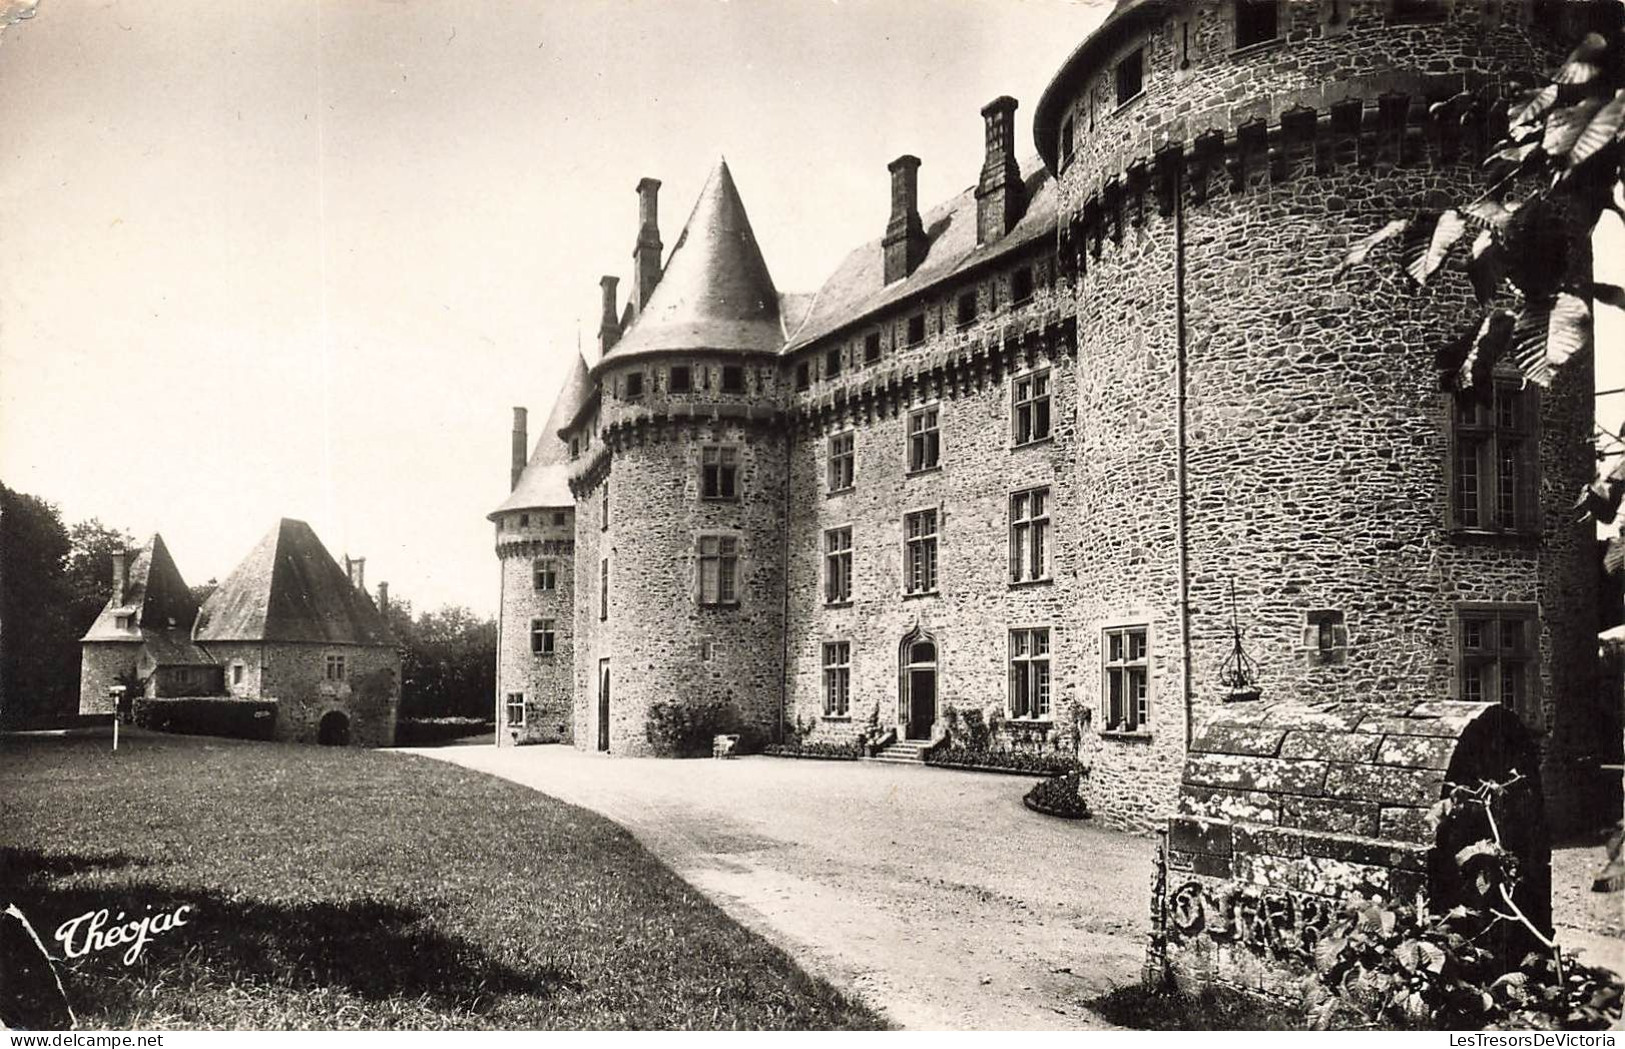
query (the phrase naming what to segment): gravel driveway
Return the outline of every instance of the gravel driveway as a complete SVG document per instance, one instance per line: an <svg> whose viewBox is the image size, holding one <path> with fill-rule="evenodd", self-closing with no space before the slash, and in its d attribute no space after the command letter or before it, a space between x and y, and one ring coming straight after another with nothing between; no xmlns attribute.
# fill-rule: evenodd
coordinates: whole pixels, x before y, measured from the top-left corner
<svg viewBox="0 0 1625 1049"><path fill-rule="evenodd" d="M751 757L728 761L607 758L558 745L499 749L487 745L428 748L411 751L511 780L605 815L631 830L653 853L738 919L786 949L808 968L855 992L903 1027L983 1029L1104 1027L1080 1002L1140 977L1153 842L1029 812L1020 801L1031 779L920 767Z"/></svg>

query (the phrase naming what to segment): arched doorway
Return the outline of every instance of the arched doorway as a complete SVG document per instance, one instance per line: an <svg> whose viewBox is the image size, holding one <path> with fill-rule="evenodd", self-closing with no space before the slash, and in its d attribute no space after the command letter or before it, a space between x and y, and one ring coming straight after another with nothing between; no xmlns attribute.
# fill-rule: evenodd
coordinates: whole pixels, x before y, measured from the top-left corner
<svg viewBox="0 0 1625 1049"><path fill-rule="evenodd" d="M935 637L917 629L904 637L900 649L900 675L899 718L905 739L930 740L937 715L938 677L938 650Z"/></svg>
<svg viewBox="0 0 1625 1049"><path fill-rule="evenodd" d="M350 741L350 721L346 714L338 711L332 711L323 716L319 724L318 741L323 746L347 746Z"/></svg>

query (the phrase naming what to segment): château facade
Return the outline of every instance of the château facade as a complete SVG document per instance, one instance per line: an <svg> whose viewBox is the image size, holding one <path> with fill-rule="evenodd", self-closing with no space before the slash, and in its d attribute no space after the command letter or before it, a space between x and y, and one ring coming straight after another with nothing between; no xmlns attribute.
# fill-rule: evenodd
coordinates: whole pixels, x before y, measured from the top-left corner
<svg viewBox="0 0 1625 1049"><path fill-rule="evenodd" d="M1464 0L1126 0L1070 55L1032 110L1036 158L1020 158L1014 98L996 98L981 111L987 152L974 187L922 210L913 155L891 163L888 221L811 296L776 289L726 163L713 170L671 254L663 256L656 180L643 179L628 302L606 276L597 359L578 361L527 464L522 420L515 430L513 494L492 516L503 566L498 743L557 739L618 754L645 753L651 704L725 702L767 739L798 725L815 740L846 741L876 725L906 739L940 739L949 707L999 712L1012 745L1077 748L1092 809L1108 824L1145 829L1174 808L1183 754L1200 724L1234 696L1220 679L1240 629L1265 699L1463 698L1504 702L1537 734L1553 813L1576 811L1609 781L1592 767L1618 719L1596 695L1594 540L1570 502L1591 476L1591 357L1577 355L1546 390L1505 377L1487 400L1440 391L1433 353L1468 321L1474 298L1464 274L1446 274L1422 294L1381 266L1334 272L1349 242L1404 212L1474 197L1499 106L1483 105L1447 125L1429 104L1553 67L1586 6ZM1280 820L1338 823L1335 798ZM1246 804L1248 783L1214 783L1215 804Z"/></svg>

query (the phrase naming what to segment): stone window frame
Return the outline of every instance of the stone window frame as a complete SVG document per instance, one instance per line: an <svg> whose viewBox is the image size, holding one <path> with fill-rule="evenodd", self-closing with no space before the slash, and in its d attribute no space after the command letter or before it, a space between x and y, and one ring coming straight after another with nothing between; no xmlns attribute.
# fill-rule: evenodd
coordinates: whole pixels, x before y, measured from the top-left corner
<svg viewBox="0 0 1625 1049"><path fill-rule="evenodd" d="M855 457L856 427L848 427L829 434L826 443L826 495L838 495L852 491L855 487ZM844 450L837 448L837 441L845 443ZM844 470L837 465L845 462ZM845 482L837 485L838 479Z"/></svg>
<svg viewBox="0 0 1625 1049"><path fill-rule="evenodd" d="M1251 54L1257 51L1265 51L1284 44L1291 27L1291 12L1289 4L1278 0L1230 0L1225 9L1229 24L1232 48L1230 54ZM1243 24L1242 7L1247 6L1262 7L1266 5L1273 7L1275 12L1275 34L1243 43L1241 39Z"/></svg>
<svg viewBox="0 0 1625 1049"><path fill-rule="evenodd" d="M1301 645L1308 666L1346 665L1349 647L1349 636L1345 613L1339 609L1325 608L1307 610L1304 614L1304 623Z"/></svg>
<svg viewBox="0 0 1625 1049"><path fill-rule="evenodd" d="M672 364L668 370L668 389L670 393L692 393L694 388L692 366L687 364Z"/></svg>
<svg viewBox="0 0 1625 1049"><path fill-rule="evenodd" d="M1446 529L1459 536L1500 535L1538 539L1542 536L1545 514L1540 502L1541 395L1538 386L1520 386L1520 379L1498 373L1493 380L1494 399L1486 410L1481 402L1475 405L1468 390L1443 395L1448 448L1445 463ZM1496 505L1503 490L1499 466L1504 445L1511 441L1521 446L1522 455L1514 467L1512 481L1512 524L1500 521ZM1470 522L1463 510L1463 444L1469 438L1480 446L1474 459L1476 502ZM1510 422L1501 415L1502 396L1511 396L1514 414ZM1473 406L1473 421L1463 422L1462 409ZM1488 524L1485 520L1487 509L1494 516Z"/></svg>
<svg viewBox="0 0 1625 1049"><path fill-rule="evenodd" d="M1006 713L1008 719L1023 724L1052 724L1054 719L1054 627L1049 624L1010 627L1007 632L1007 655L1008 679ZM1018 713L1017 691L1022 683L1026 683L1028 699L1026 705L1032 708L1032 713ZM1018 639L1027 645L1025 651L1018 651ZM1042 688L1036 676L1042 667ZM1042 652L1038 651L1040 634L1042 637Z"/></svg>
<svg viewBox="0 0 1625 1049"><path fill-rule="evenodd" d="M606 556L601 559L599 586L599 621L607 621L609 614L609 597L610 559Z"/></svg>
<svg viewBox="0 0 1625 1049"><path fill-rule="evenodd" d="M830 525L821 532L821 570L823 603L824 607L846 607L851 605L855 578L855 530L852 522ZM836 586L838 567L844 564L844 589L837 591ZM845 536L846 546L838 548L832 546L832 540L842 532Z"/></svg>
<svg viewBox="0 0 1625 1049"><path fill-rule="evenodd" d="M1008 537L1009 571L1007 582L1011 587L1053 582L1053 485L1043 484L1012 490L1008 497ZM1033 553L1042 546L1042 564L1040 573L1032 574ZM1043 511L1036 514L1032 508L1035 494L1043 499ZM1022 516L1018 517L1018 500L1022 501L1020 512Z"/></svg>
<svg viewBox="0 0 1625 1049"><path fill-rule="evenodd" d="M521 728L525 726L525 707L524 692L506 692L504 713L506 726L513 728ZM517 710L517 717L514 716Z"/></svg>
<svg viewBox="0 0 1625 1049"><path fill-rule="evenodd" d="M243 685L246 679L246 666L242 660L233 660L229 665L229 675L230 683L233 687Z"/></svg>
<svg viewBox="0 0 1625 1049"><path fill-rule="evenodd" d="M719 380L719 392L733 394L742 394L747 393L744 366L736 364L723 364L721 368L721 372ZM733 378L737 378L737 383L729 380Z"/></svg>
<svg viewBox="0 0 1625 1049"><path fill-rule="evenodd" d="M1127 739L1149 739L1152 733L1149 727L1156 705L1154 670L1152 655L1154 651L1154 629L1149 615L1123 617L1102 623L1100 627L1100 735L1104 737ZM1119 727L1111 718L1110 672L1115 669L1143 669L1145 684L1144 717L1132 727ZM1112 634L1129 634L1141 631L1144 635L1144 657L1137 660L1112 660L1110 644Z"/></svg>
<svg viewBox="0 0 1625 1049"><path fill-rule="evenodd" d="M928 334L925 311L920 311L906 318L905 325L905 341L907 346L911 347L923 344L928 338Z"/></svg>
<svg viewBox="0 0 1625 1049"><path fill-rule="evenodd" d="M908 410L905 425L904 466L906 476L914 476L942 469L943 450L942 445L942 413L943 403L939 400L931 400L912 407ZM915 418L924 418L929 412L933 417L933 425L915 430ZM916 466L915 441L917 436L921 438L919 462ZM931 453L927 462L927 452Z"/></svg>
<svg viewBox="0 0 1625 1049"><path fill-rule="evenodd" d="M825 350L823 376L826 380L836 378L842 373L842 348L838 345Z"/></svg>
<svg viewBox="0 0 1625 1049"><path fill-rule="evenodd" d="M716 442L700 445L700 464L699 491L701 500L707 502L738 502L741 498L742 445L730 442Z"/></svg>
<svg viewBox="0 0 1625 1049"><path fill-rule="evenodd" d="M1147 69L1145 41L1143 41L1133 47L1123 51L1112 66L1113 97L1115 102L1114 114L1120 112L1144 97L1146 93ZM1138 83L1137 90L1125 96L1125 71L1130 60L1138 61Z"/></svg>
<svg viewBox="0 0 1625 1049"><path fill-rule="evenodd" d="M1539 605L1535 602L1510 602L1463 601L1454 603L1450 613L1451 665L1450 698L1472 702L1497 703L1517 715L1532 733L1544 734L1545 727L1540 704L1540 628ZM1488 648L1480 643L1472 653L1469 649L1469 624L1494 622L1502 643ZM1487 687L1489 693L1470 699L1467 687L1467 671L1472 667L1490 669L1495 678ZM1516 679L1518 692L1507 702L1503 665L1511 657L1522 663L1521 674ZM1518 649L1508 648L1502 624L1515 623L1522 633Z"/></svg>
<svg viewBox="0 0 1625 1049"><path fill-rule="evenodd" d="M557 654L557 622L556 618L532 617L530 621L530 649L533 656L540 658L551 658Z"/></svg>
<svg viewBox="0 0 1625 1049"><path fill-rule="evenodd" d="M851 721L851 672L853 644L850 639L842 637L822 641L820 647L821 687L821 719L827 721ZM835 702L838 694L839 703Z"/></svg>
<svg viewBox="0 0 1625 1049"><path fill-rule="evenodd" d="M1009 306L1014 307L1023 305L1032 300L1036 290L1036 279L1035 268L1032 263L1027 263L1011 271L1011 289Z"/></svg>
<svg viewBox="0 0 1625 1049"><path fill-rule="evenodd" d="M641 400L646 392L643 372L639 370L633 370L624 374L624 382L622 400L630 402Z"/></svg>
<svg viewBox="0 0 1625 1049"><path fill-rule="evenodd" d="M694 548L694 598L696 606L703 609L734 608L740 606L739 589L743 566L742 537L737 530L705 530L696 534ZM707 600L706 583L706 563L711 560L717 561L717 582L715 599ZM707 551L707 543L716 543L715 553Z"/></svg>
<svg viewBox="0 0 1625 1049"><path fill-rule="evenodd" d="M557 590L558 574L558 559L553 557L539 557L532 560L532 571L533 591L552 592Z"/></svg>
<svg viewBox="0 0 1625 1049"><path fill-rule="evenodd" d="M1076 142L1074 116L1068 113L1061 126L1059 134L1058 154L1060 158L1060 170L1063 171L1072 163L1076 156Z"/></svg>
<svg viewBox="0 0 1625 1049"><path fill-rule="evenodd" d="M972 287L958 293L955 297L955 331L962 331L967 330L975 324L979 317L979 296L977 288Z"/></svg>
<svg viewBox="0 0 1625 1049"><path fill-rule="evenodd" d="M883 352L881 331L876 330L866 334L864 338L864 344L863 364L866 366L878 363L882 360Z"/></svg>
<svg viewBox="0 0 1625 1049"><path fill-rule="evenodd" d="M348 679L348 667L347 654L330 652L325 654L324 663L324 680L332 682L341 682Z"/></svg>
<svg viewBox="0 0 1625 1049"><path fill-rule="evenodd" d="M1043 444L1054 440L1054 371L1052 365L1045 363L1012 374L1010 386L1010 437L1012 449ZM1027 436L1023 439L1023 409L1028 409ZM1043 420L1043 433L1038 432L1040 414ZM1036 390L1041 379L1045 388L1041 393ZM1025 382L1031 384L1024 395L1022 387Z"/></svg>
<svg viewBox="0 0 1625 1049"><path fill-rule="evenodd" d="M607 531L610 524L610 487L609 480L606 476L603 482L600 497L600 531Z"/></svg>
<svg viewBox="0 0 1625 1049"><path fill-rule="evenodd" d="M901 542L903 595L904 599L939 596L941 592L941 556L944 521L943 507L941 502L907 509L902 514ZM917 589L912 588L917 575L913 570L914 548L917 544L925 552L924 571L928 585ZM931 531L910 536L912 521L927 513L932 514Z"/></svg>
<svg viewBox="0 0 1625 1049"><path fill-rule="evenodd" d="M796 391L807 391L811 385L811 373L810 362L804 359L796 363L795 382Z"/></svg>

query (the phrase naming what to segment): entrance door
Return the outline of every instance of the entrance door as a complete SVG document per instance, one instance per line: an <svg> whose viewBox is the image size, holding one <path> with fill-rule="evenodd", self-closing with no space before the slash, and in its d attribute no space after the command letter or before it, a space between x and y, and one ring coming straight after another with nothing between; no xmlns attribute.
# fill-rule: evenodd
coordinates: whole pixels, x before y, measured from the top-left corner
<svg viewBox="0 0 1625 1049"><path fill-rule="evenodd" d="M937 698L937 653L934 641L923 638L904 642L904 654L906 661L903 678L903 710L905 718L905 738L925 740L931 738L936 718Z"/></svg>
<svg viewBox="0 0 1625 1049"><path fill-rule="evenodd" d="M598 734L597 749L601 752L607 752L610 746L609 737L610 683L609 659L601 659L599 667L598 721Z"/></svg>

